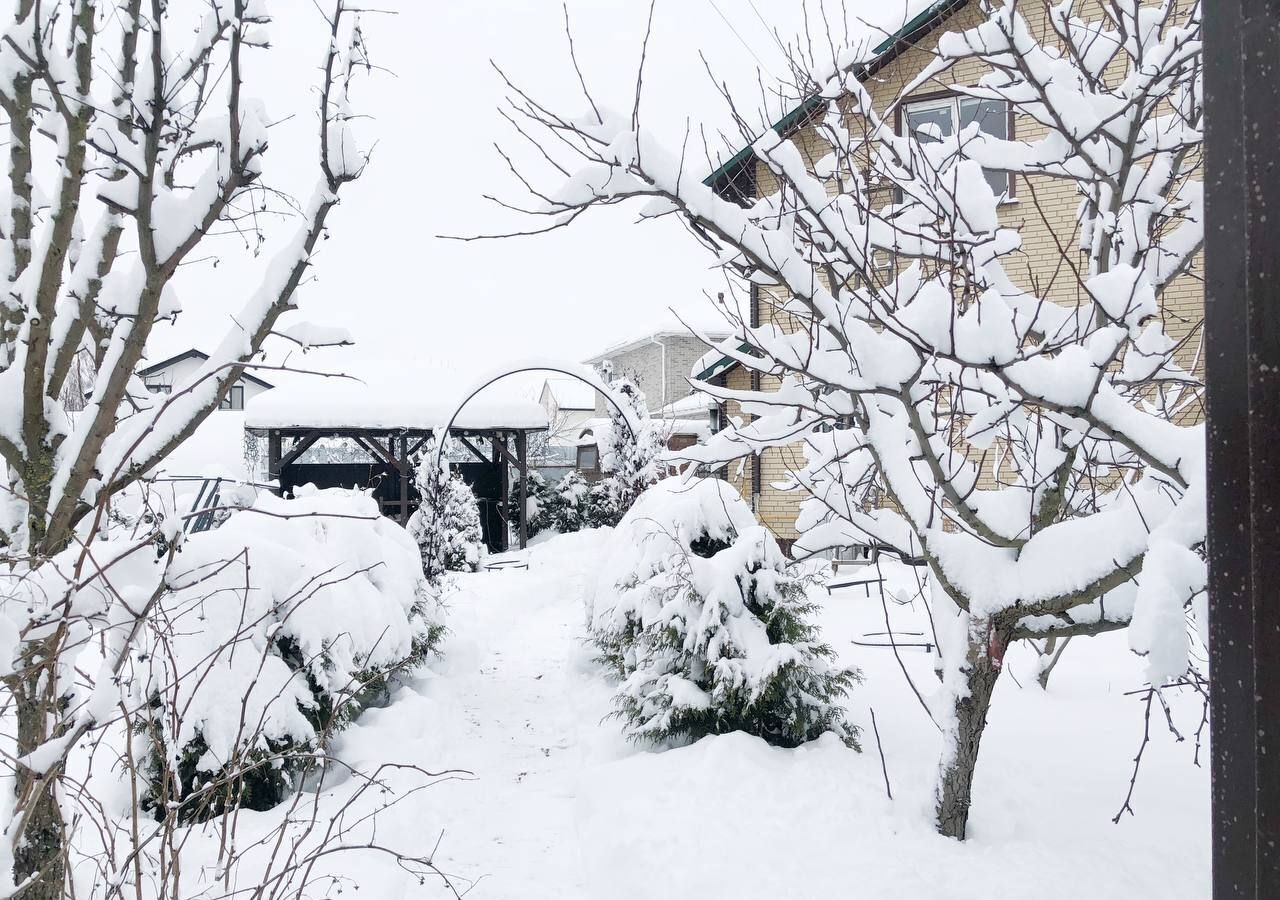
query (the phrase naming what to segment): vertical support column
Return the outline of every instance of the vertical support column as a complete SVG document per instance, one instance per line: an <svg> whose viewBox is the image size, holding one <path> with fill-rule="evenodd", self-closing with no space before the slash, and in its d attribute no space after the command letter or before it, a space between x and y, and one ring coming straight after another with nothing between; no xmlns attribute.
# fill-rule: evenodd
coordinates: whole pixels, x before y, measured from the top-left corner
<svg viewBox="0 0 1280 900"><path fill-rule="evenodd" d="M1214 900L1263 900L1280 896L1280 640L1280 562L1274 548L1280 529L1280 346L1280 171L1274 159L1274 115L1280 104L1280 9L1266 0L1214 0L1204 15L1206 110L1206 339L1212 780Z"/></svg>
<svg viewBox="0 0 1280 900"><path fill-rule="evenodd" d="M278 479L280 475L280 462L282 455L281 436L279 430L271 429L268 433L268 479Z"/></svg>
<svg viewBox="0 0 1280 900"><path fill-rule="evenodd" d="M528 491L527 438L527 433L519 430L516 434L516 446L519 475L519 485L518 498L520 514L519 519L519 549L526 549L528 540L528 505L527 501Z"/></svg>
<svg viewBox="0 0 1280 900"><path fill-rule="evenodd" d="M392 458L398 460L400 498L399 503L399 518L401 526L407 526L409 518L409 491L411 466L408 457L408 435L402 432L400 436L400 453L395 453L395 444L396 440L394 433L389 439L389 447Z"/></svg>
<svg viewBox="0 0 1280 900"><path fill-rule="evenodd" d="M500 527L497 535L492 536L495 547L498 552L504 552L509 549L509 528L506 510L510 502L507 459L501 451L506 449L505 434L497 431L490 431L488 435L491 445L491 457L498 480L498 497L495 513Z"/></svg>
<svg viewBox="0 0 1280 900"><path fill-rule="evenodd" d="M508 462L509 450L506 432L495 432L495 444L500 441L502 450L508 453L498 453L495 445L496 458L499 465L500 495L503 499L502 505L500 509L502 522L501 539L501 549L505 551L510 549L510 518L509 514L511 497L509 473L510 469Z"/></svg>

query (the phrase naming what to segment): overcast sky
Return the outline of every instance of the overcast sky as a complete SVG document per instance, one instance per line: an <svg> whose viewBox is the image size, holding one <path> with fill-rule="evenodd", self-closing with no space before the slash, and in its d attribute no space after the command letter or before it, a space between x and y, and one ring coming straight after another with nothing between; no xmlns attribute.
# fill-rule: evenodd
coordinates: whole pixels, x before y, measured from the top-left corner
<svg viewBox="0 0 1280 900"><path fill-rule="evenodd" d="M342 359L409 359L471 375L508 359L532 355L584 359L669 317L666 307L697 308L704 292L724 289L709 257L674 220L635 224L636 208L602 210L551 236L462 244L438 236L503 231L518 222L482 198L487 193L520 200L519 190L492 144L500 140L528 159L497 112L504 90L490 59L550 107L574 115L587 109L567 54L560 0L380 0L396 14L363 17L372 62L389 70L362 80L354 95L356 111L372 117L359 130L365 146L377 142L365 177L346 187L299 303L307 320L349 328L358 343ZM765 20L787 39L802 29L801 0L657 0L641 114L644 125L678 146L688 122L724 128L729 118L699 54L744 102L759 94L757 72L769 86L787 76L783 53ZM315 178L315 86L324 43L323 24L311 0L283 0L275 4L274 49L258 55L251 92L262 97L272 118L285 120L273 128L265 172L268 183L305 198ZM298 224L284 219L266 228L267 243L256 261L232 238L215 245L221 262L188 266L177 283L185 313L153 339L150 358L212 343L274 249ZM629 109L649 4L639 0L570 0L575 44L592 92L603 105ZM897 0L847 0L850 17L879 16ZM308 360L332 368L333 351Z"/></svg>

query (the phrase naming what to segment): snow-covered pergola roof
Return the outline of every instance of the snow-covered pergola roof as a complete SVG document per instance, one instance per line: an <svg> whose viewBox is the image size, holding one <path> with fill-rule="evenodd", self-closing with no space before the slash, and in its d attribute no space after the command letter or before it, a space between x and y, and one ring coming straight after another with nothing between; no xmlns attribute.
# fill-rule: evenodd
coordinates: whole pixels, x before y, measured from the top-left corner
<svg viewBox="0 0 1280 900"><path fill-rule="evenodd" d="M448 372L440 372L435 379L414 374L400 381L363 381L339 377L310 377L257 396L246 404L245 425L251 429L325 429L430 431L443 427L464 395ZM453 430L537 431L548 428L547 414L541 405L531 400L485 397L482 393L467 403L454 422Z"/></svg>

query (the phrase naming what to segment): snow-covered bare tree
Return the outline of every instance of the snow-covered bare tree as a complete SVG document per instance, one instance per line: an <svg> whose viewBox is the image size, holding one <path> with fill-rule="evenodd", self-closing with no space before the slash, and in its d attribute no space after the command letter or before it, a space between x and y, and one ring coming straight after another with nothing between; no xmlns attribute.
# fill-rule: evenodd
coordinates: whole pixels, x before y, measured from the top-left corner
<svg viewBox="0 0 1280 900"><path fill-rule="evenodd" d="M267 164L270 124L249 78L249 55L269 52L270 20L261 0L211 0L191 4L144 0L14 0L0 17L0 107L4 113L5 177L0 185L0 454L6 475L0 501L0 551L5 562L0 655L6 710L16 720L16 735L4 758L14 761L17 795L3 844L12 850L14 888L24 898L64 896L66 828L58 794L65 756L113 707L121 668L146 616L164 590L164 566L152 567L130 584L113 549L137 559L138 547L94 546L112 499L146 476L213 411L287 313L342 187L358 177L367 160L354 143L347 95L353 76L367 65L358 19L341 0L328 4L328 37L315 49L319 71L314 190L301 205L297 232L243 289L244 303L201 370L166 396L149 395L135 374L155 326L179 312L173 284L180 267L209 246L211 231L244 230L273 197ZM102 640L100 667L87 691L72 691L72 662L92 633ZM181 534L180 521L154 525L161 557ZM313 344L322 330L297 322L280 332ZM108 591L85 590L106 581Z"/></svg>
<svg viewBox="0 0 1280 900"><path fill-rule="evenodd" d="M573 178L539 192L530 209L561 228L592 207L644 197L644 216L679 215L733 276L749 281L768 309L718 348L765 384L761 390L698 386L756 416L685 455L711 465L783 445L803 450L793 483L808 494L799 523L801 552L869 541L927 566L943 649L943 686L928 706L945 739L937 791L937 829L964 838L975 766L991 700L1010 642L1089 635L1129 627L1131 647L1147 656L1153 685L1181 675L1188 666L1187 614L1203 622L1204 455L1193 337L1166 332L1163 300L1192 273L1202 243L1200 3L1196 2L975 2L965 28L939 36L919 74L888 102L874 102L866 50L812 35L798 46L832 47L830 60L795 60L808 113L795 132L746 134L758 163L759 197L739 205L705 185L700 146L662 147L642 128L642 103L619 115L592 101L583 115L563 118L512 86L508 112L522 136L545 148ZM1050 274L1032 269L1017 223L1000 204L1010 179L1018 184L1019 219L1034 223L1049 215L1040 193L1065 190L1079 205L1064 227L1050 227ZM928 123L899 129L912 93L943 93L961 110L950 131ZM1021 139L981 125L983 108L1020 124ZM740 124L766 117L734 110Z"/></svg>

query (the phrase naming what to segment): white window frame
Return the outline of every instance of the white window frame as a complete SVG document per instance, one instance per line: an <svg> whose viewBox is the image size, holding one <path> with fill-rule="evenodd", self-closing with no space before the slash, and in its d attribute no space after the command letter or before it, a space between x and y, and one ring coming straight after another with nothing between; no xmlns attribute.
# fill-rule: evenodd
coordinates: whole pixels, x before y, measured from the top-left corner
<svg viewBox="0 0 1280 900"><path fill-rule="evenodd" d="M914 101L908 100L901 105L900 126L902 136L912 137L912 131L909 120L911 110L924 111L949 108L952 116L953 128L958 128L961 117L959 104L965 99L973 99L957 93L938 97L932 97ZM1004 193L997 201L1001 204L1015 202L1016 198L1015 180L1012 173L999 173L1005 175L1006 185ZM1012 140L1014 132L1013 118L1009 113L1009 103L1003 100L1005 106L1006 124L1006 140ZM984 174L988 171L996 170L984 170Z"/></svg>

